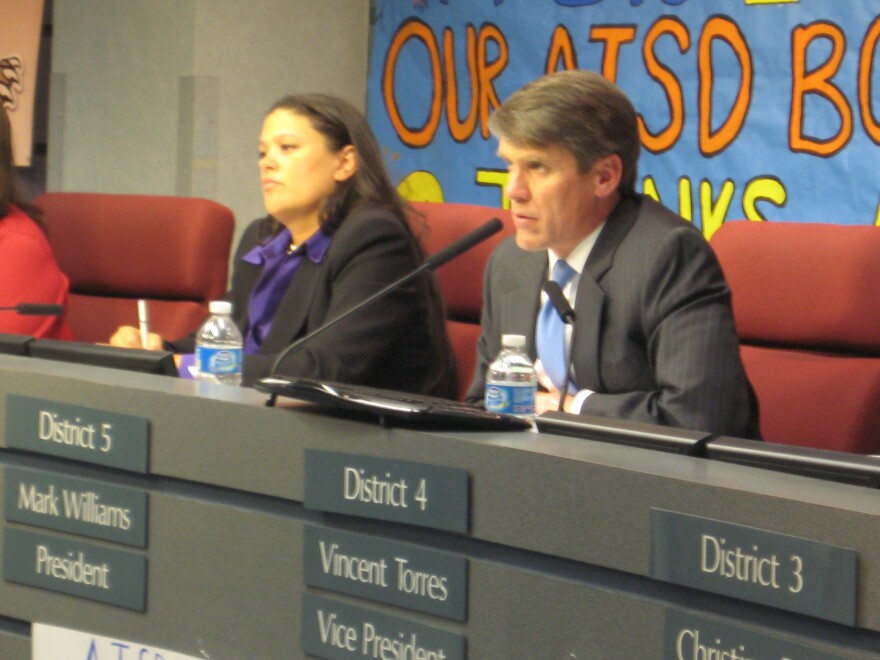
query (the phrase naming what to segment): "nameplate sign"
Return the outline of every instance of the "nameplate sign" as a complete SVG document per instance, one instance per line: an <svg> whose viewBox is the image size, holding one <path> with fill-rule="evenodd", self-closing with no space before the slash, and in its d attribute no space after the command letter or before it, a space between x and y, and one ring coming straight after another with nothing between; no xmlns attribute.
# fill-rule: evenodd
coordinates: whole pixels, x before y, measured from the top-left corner
<svg viewBox="0 0 880 660"><path fill-rule="evenodd" d="M449 554L387 539L310 525L304 527L304 580L307 585L423 612L458 621L466 621L467 583L467 559Z"/></svg>
<svg viewBox="0 0 880 660"><path fill-rule="evenodd" d="M146 418L8 393L6 400L6 443L7 447L142 473L148 472L149 424Z"/></svg>
<svg viewBox="0 0 880 660"><path fill-rule="evenodd" d="M303 611L301 649L304 654L330 660L348 660L352 658L410 658L424 660L465 660L465 640L463 636L408 620L312 594L306 593L303 597Z"/></svg>
<svg viewBox="0 0 880 660"><path fill-rule="evenodd" d="M76 658L86 660L204 660L204 655L187 655L141 643L93 634L46 624L34 622L31 627L32 651L31 660L57 660L61 658Z"/></svg>
<svg viewBox="0 0 880 660"><path fill-rule="evenodd" d="M853 550L797 537L690 515L651 509L651 534L652 541L651 574L653 578L808 615L852 626L856 624L857 584L857 553Z"/></svg>
<svg viewBox="0 0 880 660"><path fill-rule="evenodd" d="M698 658L738 659L787 660L843 660L843 656L820 650L812 646L792 642L683 611L670 609L666 610L663 659L676 660Z"/></svg>
<svg viewBox="0 0 880 660"><path fill-rule="evenodd" d="M145 491L98 481L73 477L46 471L7 467L5 471L4 490L4 507L6 520L124 544L142 548L146 547L148 496Z"/></svg>
<svg viewBox="0 0 880 660"><path fill-rule="evenodd" d="M146 608L146 557L140 554L16 528L6 527L3 548L3 580L144 612Z"/></svg>
<svg viewBox="0 0 880 660"><path fill-rule="evenodd" d="M307 508L403 523L456 532L467 532L469 528L469 480L467 471L463 469L389 459L314 450L305 450L305 492L304 503Z"/></svg>

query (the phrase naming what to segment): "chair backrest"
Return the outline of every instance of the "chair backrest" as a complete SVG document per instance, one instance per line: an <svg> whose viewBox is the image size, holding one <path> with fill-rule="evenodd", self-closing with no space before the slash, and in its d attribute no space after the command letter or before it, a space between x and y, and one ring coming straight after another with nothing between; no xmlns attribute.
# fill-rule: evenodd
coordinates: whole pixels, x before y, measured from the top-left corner
<svg viewBox="0 0 880 660"><path fill-rule="evenodd" d="M860 453L880 453L880 252L880 227L743 221L725 223L710 239L733 293L733 306L744 364L759 401L762 435L768 441Z"/></svg>
<svg viewBox="0 0 880 660"><path fill-rule="evenodd" d="M119 325L137 325L137 298L149 300L151 329L169 339L177 339L193 331L205 317L209 300L223 297L227 284L228 266L234 223L233 212L218 203L203 199L165 196L61 192L42 194L34 202L42 209L51 245L60 267L70 280L68 322L77 341L105 342Z"/></svg>
<svg viewBox="0 0 880 660"><path fill-rule="evenodd" d="M463 398L472 378L476 362L476 346L480 331L480 319L482 304L482 279L486 263L493 249L504 237L514 233L509 211L477 205L452 203L410 202L415 214L409 219L413 230L427 254L431 255L496 217L500 218L504 224L503 230L451 261L439 267L436 272L446 307L448 332L456 358L459 376L459 399Z"/></svg>

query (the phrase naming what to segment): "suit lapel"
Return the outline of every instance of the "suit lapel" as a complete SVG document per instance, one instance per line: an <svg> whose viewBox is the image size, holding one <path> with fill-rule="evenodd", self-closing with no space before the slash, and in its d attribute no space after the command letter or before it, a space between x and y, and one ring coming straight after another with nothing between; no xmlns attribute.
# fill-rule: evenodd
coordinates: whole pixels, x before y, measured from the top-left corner
<svg viewBox="0 0 880 660"><path fill-rule="evenodd" d="M578 286L575 310L577 320L573 362L579 388L604 392L604 385L600 371L601 344L606 294L600 283L606 272L611 268L617 247L629 232L637 217L636 207L629 198L624 198L617 206L605 223L588 258Z"/></svg>
<svg viewBox="0 0 880 660"><path fill-rule="evenodd" d="M280 303L270 330L262 345L262 352L273 353L284 349L292 340L305 332L308 318L315 296L320 288L320 281L328 260L326 256L322 263L316 264L306 256L301 263L294 277Z"/></svg>
<svg viewBox="0 0 880 660"><path fill-rule="evenodd" d="M502 306L502 334L523 334L526 338L526 350L533 360L536 356L535 339L535 330L540 304L540 291L547 276L548 260L546 251L533 252L517 251L521 258L512 268L511 279L515 284L503 295Z"/></svg>

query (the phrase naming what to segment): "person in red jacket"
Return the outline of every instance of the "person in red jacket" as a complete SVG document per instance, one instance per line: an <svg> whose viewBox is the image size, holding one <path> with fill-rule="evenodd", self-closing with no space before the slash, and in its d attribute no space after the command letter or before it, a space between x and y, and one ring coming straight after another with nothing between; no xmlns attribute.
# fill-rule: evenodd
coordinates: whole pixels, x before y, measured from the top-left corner
<svg viewBox="0 0 880 660"><path fill-rule="evenodd" d="M22 201L18 193L12 151L12 141L10 121L4 108L0 105L0 307L13 307L21 303L57 304L66 308L69 284L67 277L62 273L53 255L40 220L38 210ZM18 314L14 311L0 311L0 333L20 334L43 338L72 339L72 332L62 316L30 316Z"/></svg>

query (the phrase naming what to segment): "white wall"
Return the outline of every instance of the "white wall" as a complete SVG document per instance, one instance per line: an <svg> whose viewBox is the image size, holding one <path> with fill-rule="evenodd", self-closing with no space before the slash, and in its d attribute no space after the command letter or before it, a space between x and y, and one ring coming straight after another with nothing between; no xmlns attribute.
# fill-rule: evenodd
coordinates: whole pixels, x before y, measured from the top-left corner
<svg viewBox="0 0 880 660"><path fill-rule="evenodd" d="M363 110L365 106L370 2L366 0L54 0L47 187L51 190L193 195L214 199L234 210L239 229L263 212L256 166L257 138L263 114L273 101L288 93L320 91L341 95Z"/></svg>

